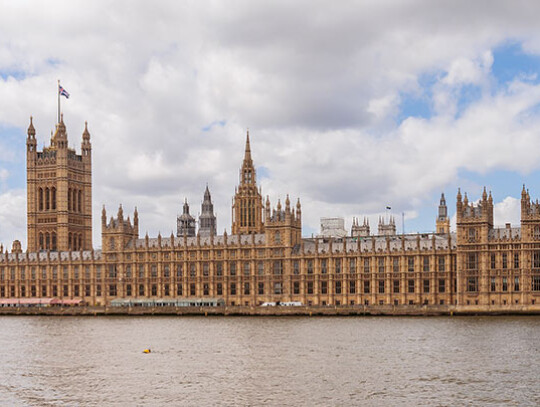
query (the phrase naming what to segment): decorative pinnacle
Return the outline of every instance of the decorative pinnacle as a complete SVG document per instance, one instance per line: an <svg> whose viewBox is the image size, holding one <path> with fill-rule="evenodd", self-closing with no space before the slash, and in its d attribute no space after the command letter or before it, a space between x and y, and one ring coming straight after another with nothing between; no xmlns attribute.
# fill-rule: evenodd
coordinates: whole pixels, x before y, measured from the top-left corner
<svg viewBox="0 0 540 407"><path fill-rule="evenodd" d="M245 149L245 153L244 160L249 160L250 162L252 158L251 157L250 141L249 134L249 128L247 131Z"/></svg>
<svg viewBox="0 0 540 407"><path fill-rule="evenodd" d="M30 136L34 137L36 133L33 124L33 118L34 117L30 116L30 125L29 125L27 133L30 138Z"/></svg>
<svg viewBox="0 0 540 407"><path fill-rule="evenodd" d="M83 133L83 139L85 140L89 140L90 138L90 134L88 130L87 124L88 124L86 120L85 122L85 127Z"/></svg>

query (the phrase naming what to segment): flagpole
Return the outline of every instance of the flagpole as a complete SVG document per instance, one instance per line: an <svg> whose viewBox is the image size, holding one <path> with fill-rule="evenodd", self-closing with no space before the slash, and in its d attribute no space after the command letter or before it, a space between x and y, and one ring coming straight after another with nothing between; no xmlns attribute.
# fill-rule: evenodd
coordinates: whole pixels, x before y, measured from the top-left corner
<svg viewBox="0 0 540 407"><path fill-rule="evenodd" d="M57 96L58 98L58 119L57 123L60 123L60 90L59 92L60 86L60 80L58 80Z"/></svg>

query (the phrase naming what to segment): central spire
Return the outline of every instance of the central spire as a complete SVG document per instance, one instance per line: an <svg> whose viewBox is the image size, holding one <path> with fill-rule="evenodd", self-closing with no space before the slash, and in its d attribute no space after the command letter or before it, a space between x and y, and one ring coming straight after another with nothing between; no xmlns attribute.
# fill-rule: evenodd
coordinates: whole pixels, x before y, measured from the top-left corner
<svg viewBox="0 0 540 407"><path fill-rule="evenodd" d="M252 162L250 144L249 134L249 130L248 128L246 138L245 151L244 162L248 161L249 162L251 163Z"/></svg>
<svg viewBox="0 0 540 407"><path fill-rule="evenodd" d="M256 184L256 171L252 160L249 135L249 130L247 130L245 148L245 153L240 172L240 183L237 189L233 202L233 213L232 234L239 234L262 233L263 228L262 215L262 198Z"/></svg>
<svg viewBox="0 0 540 407"><path fill-rule="evenodd" d="M246 140L245 151L244 159L242 164L240 180L240 185L256 185L256 174L251 155L250 143L249 134L249 130L247 130Z"/></svg>

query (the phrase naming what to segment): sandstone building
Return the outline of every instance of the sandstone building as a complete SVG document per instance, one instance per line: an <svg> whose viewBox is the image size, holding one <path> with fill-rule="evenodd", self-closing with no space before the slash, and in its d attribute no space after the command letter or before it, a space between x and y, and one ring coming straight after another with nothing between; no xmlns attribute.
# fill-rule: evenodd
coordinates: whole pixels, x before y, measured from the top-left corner
<svg viewBox="0 0 540 407"><path fill-rule="evenodd" d="M445 197L441 197L436 223L436 233L397 235L394 218L387 223L381 218L377 235L371 235L368 222L354 219L350 236L302 238L302 209L299 199L294 205L288 197L273 208L268 197L264 201L257 183L248 134L239 179L232 205L232 234L216 235L216 223L208 187L205 192L198 232L185 202L184 212L178 219L177 236L139 237L139 213L126 217L121 206L112 218L103 207L101 222L102 248L94 251L91 246L91 155L90 136L85 126L80 156L67 147L67 132L61 119L51 140L51 145L39 153L36 148L35 130L31 121L27 137L28 215L28 250L24 253L19 242L14 242L11 252L0 253L0 304L11 301L36 302L52 298L101 306L119 300L173 301L192 298L220 298L228 305L257 305L272 301L294 301L313 306L436 306L450 309L517 310L540 310L540 204L533 202L524 186L521 199L521 227L495 228L493 224L493 200L486 190L476 206L458 191L456 200L457 232L451 232Z"/></svg>

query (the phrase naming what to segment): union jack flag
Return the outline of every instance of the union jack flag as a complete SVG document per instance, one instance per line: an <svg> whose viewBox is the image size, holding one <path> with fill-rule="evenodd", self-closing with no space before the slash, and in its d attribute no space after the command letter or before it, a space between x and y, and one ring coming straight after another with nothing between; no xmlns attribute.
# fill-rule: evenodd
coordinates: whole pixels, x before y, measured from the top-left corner
<svg viewBox="0 0 540 407"><path fill-rule="evenodd" d="M64 97L69 98L69 94L60 84L59 87L59 95L64 96Z"/></svg>

